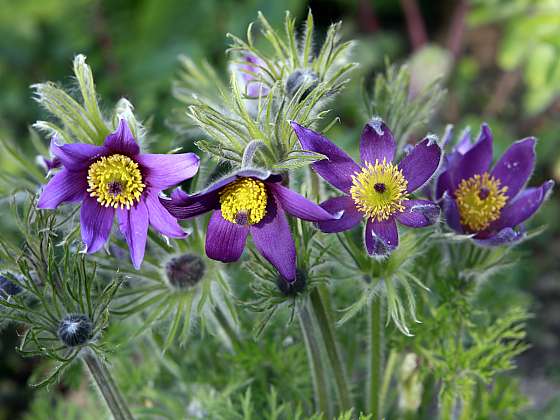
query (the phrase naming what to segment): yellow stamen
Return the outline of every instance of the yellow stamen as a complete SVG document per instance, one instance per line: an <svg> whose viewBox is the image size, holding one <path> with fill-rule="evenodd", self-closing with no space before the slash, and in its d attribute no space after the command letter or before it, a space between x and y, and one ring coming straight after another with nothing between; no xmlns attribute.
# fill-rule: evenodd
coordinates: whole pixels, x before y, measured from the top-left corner
<svg viewBox="0 0 560 420"><path fill-rule="evenodd" d="M369 218L380 221L388 219L393 214L404 211L404 207L402 203L407 197L407 189L408 183L402 172L396 165L389 163L388 164L385 159L380 163L377 159L374 165L369 162L367 162L360 172L356 172L352 177L353 183L350 192L358 210L364 213Z"/></svg>
<svg viewBox="0 0 560 420"><path fill-rule="evenodd" d="M89 187L87 190L91 197L97 197L97 201L103 206L107 207L122 208L126 207L128 209L138 201L145 186L138 164L128 157L120 154L115 154L108 157L102 157L89 167L87 179Z"/></svg>
<svg viewBox="0 0 560 420"><path fill-rule="evenodd" d="M251 178L242 178L224 187L220 192L220 198L221 210L223 218L233 223L244 225L252 225L261 221L266 214L267 194L264 183L259 180Z"/></svg>
<svg viewBox="0 0 560 420"><path fill-rule="evenodd" d="M478 174L468 179L463 179L455 193L461 224L476 232L486 229L491 223L499 218L501 210L505 205L507 200L507 186L501 187L501 181L491 176L487 173L482 174L482 176Z"/></svg>

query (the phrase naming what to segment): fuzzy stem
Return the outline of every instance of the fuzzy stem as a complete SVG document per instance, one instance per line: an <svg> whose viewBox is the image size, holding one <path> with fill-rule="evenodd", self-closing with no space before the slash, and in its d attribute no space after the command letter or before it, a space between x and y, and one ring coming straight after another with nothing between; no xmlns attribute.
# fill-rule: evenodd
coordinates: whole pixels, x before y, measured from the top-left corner
<svg viewBox="0 0 560 420"><path fill-rule="evenodd" d="M379 420L383 417L380 408L380 397L382 385L383 358L384 356L383 346L384 337L382 305L381 297L377 296L372 299L369 304L369 349L368 402L369 411L372 415L373 420Z"/></svg>
<svg viewBox="0 0 560 420"><path fill-rule="evenodd" d="M228 319L220 307L216 306L214 309L214 315L220 326L223 330L229 339L231 343L232 349L239 349L241 346L241 342L236 331L231 325Z"/></svg>
<svg viewBox="0 0 560 420"><path fill-rule="evenodd" d="M349 411L352 407L352 403L346 374L343 361L335 335L334 327L332 322L332 318L318 288L315 288L310 294L311 307L320 330L326 352L333 371L335 382L335 388L339 401L339 407L341 412Z"/></svg>
<svg viewBox="0 0 560 420"><path fill-rule="evenodd" d="M323 365L323 361L321 356L320 345L317 336L318 336L310 313L306 305L304 305L298 312L300 324L307 352L308 361L311 373L314 390L315 400L317 410L327 418L331 418L329 392L326 377L326 370Z"/></svg>
<svg viewBox="0 0 560 420"><path fill-rule="evenodd" d="M115 420L132 420L134 419L122 395L108 369L105 363L92 351L89 351L84 355L83 360L87 367L107 405Z"/></svg>

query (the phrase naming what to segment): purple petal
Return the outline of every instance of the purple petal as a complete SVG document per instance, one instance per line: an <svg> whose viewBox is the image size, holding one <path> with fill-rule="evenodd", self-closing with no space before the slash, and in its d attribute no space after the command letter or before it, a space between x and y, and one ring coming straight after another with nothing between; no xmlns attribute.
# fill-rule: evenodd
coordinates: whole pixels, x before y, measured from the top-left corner
<svg viewBox="0 0 560 420"><path fill-rule="evenodd" d="M398 165L408 182L407 192L412 192L424 185L428 181L438 168L441 158L442 152L440 146L432 138L428 137L416 145L409 154L404 157Z"/></svg>
<svg viewBox="0 0 560 420"><path fill-rule="evenodd" d="M157 193L151 191L146 193L145 194L145 202L149 216L149 222L158 232L168 237L183 238L187 236L176 220L165 208L160 202Z"/></svg>
<svg viewBox="0 0 560 420"><path fill-rule="evenodd" d="M249 230L246 226L239 225L229 222L223 218L220 210L215 210L210 219L207 230L205 247L207 256L212 259L224 262L233 262L238 260L241 256L243 252Z"/></svg>
<svg viewBox="0 0 560 420"><path fill-rule="evenodd" d="M443 196L441 204L445 219L449 227L455 231L459 233L463 233L463 229L460 220L460 214L455 200L447 192Z"/></svg>
<svg viewBox="0 0 560 420"><path fill-rule="evenodd" d="M322 203L321 206L330 213L339 218L335 220L319 222L318 225L321 231L328 233L333 233L345 231L350 229L357 225L363 219L364 215L356 209L354 202L351 197L345 195L329 199Z"/></svg>
<svg viewBox="0 0 560 420"><path fill-rule="evenodd" d="M508 201L512 200L519 192L523 187L531 175L534 169L536 157L535 150L535 144L536 140L533 138L529 138L515 142L511 145L502 156L493 169L491 175L501 180L501 185L509 187L507 191Z"/></svg>
<svg viewBox="0 0 560 420"><path fill-rule="evenodd" d="M468 179L477 174L482 174L488 170L492 161L493 157L492 134L487 124L482 124L481 131L477 143L473 146L461 157L457 159L453 171L453 192L463 179Z"/></svg>
<svg viewBox="0 0 560 420"><path fill-rule="evenodd" d="M115 132L107 136L103 145L113 153L123 154L129 156L135 156L140 153L140 149L125 119L120 119L119 124Z"/></svg>
<svg viewBox="0 0 560 420"><path fill-rule="evenodd" d="M177 202L182 202L188 200L189 196L189 195L180 188L177 188L172 191L170 196L172 200L176 201Z"/></svg>
<svg viewBox="0 0 560 420"><path fill-rule="evenodd" d="M160 202L167 210L171 215L180 220L188 219L218 208L219 208L219 191L210 191L210 192L191 195L189 196L183 193L182 197L178 197L179 193L172 195L171 199L159 198Z"/></svg>
<svg viewBox="0 0 560 420"><path fill-rule="evenodd" d="M436 186L435 196L438 201L442 197L445 192L452 193L454 190L454 184L453 179L452 170L446 170L441 173L437 179Z"/></svg>
<svg viewBox="0 0 560 420"><path fill-rule="evenodd" d="M254 243L259 252L277 269L284 279L291 282L295 280L296 272L296 254L295 245L291 233L290 228L283 209L276 203L274 199L268 199L267 213L262 221L257 224L250 227Z"/></svg>
<svg viewBox="0 0 560 420"><path fill-rule="evenodd" d="M146 183L150 186L159 190L165 189L176 185L187 179L192 178L198 170L200 159L195 153L185 153L183 154L142 154L137 156L136 160L142 167L145 172Z"/></svg>
<svg viewBox="0 0 560 420"><path fill-rule="evenodd" d="M472 146L471 134L471 130L470 127L466 127L463 131L459 140L457 144L454 149L454 151L462 155L463 155L468 152L468 151Z"/></svg>
<svg viewBox="0 0 560 420"><path fill-rule="evenodd" d="M51 140L50 149L54 156L59 159L60 163L67 169L73 171L79 171L86 170L94 160L108 153L108 149L103 146L98 146L89 144L73 143L59 145L57 142L58 138L54 135Z"/></svg>
<svg viewBox="0 0 560 420"><path fill-rule="evenodd" d="M290 214L303 220L315 222L322 221L333 220L337 218L325 210L317 204L310 201L301 195L279 184L268 184L268 186L284 210Z"/></svg>
<svg viewBox="0 0 560 420"><path fill-rule="evenodd" d="M548 181L539 187L535 188L528 188L523 191L501 211L500 218L487 229L490 231L498 231L506 227L514 227L520 224L532 216L540 207L548 196L554 184L554 181Z"/></svg>
<svg viewBox="0 0 560 420"><path fill-rule="evenodd" d="M403 202L405 210L396 216L397 220L404 225L415 228L424 227L435 223L440 213L439 207L433 202L426 200L407 200Z"/></svg>
<svg viewBox="0 0 560 420"><path fill-rule="evenodd" d="M306 128L294 122L290 122L304 150L315 152L325 155L327 159L321 160L313 163L312 166L315 171L328 182L335 187L344 192L348 192L352 184L352 175L360 170L359 166L341 149L325 137L314 131Z"/></svg>
<svg viewBox="0 0 560 420"><path fill-rule="evenodd" d="M473 241L478 245L484 247L492 247L515 243L522 238L525 234L524 230L515 230L510 227L502 229L494 235L481 239L476 238L478 237L473 238Z"/></svg>
<svg viewBox="0 0 560 420"><path fill-rule="evenodd" d="M145 202L141 200L129 210L125 209L118 209L117 214L120 230L125 238L129 248L132 263L135 268L139 269L143 260L146 244L149 221L149 214Z"/></svg>
<svg viewBox="0 0 560 420"><path fill-rule="evenodd" d="M86 196L83 201L80 214L81 233L82 239L86 246L87 253L93 253L98 251L106 242L109 237L113 223L115 209L111 207L105 207L100 205L94 197Z"/></svg>
<svg viewBox="0 0 560 420"><path fill-rule="evenodd" d="M85 172L71 172L66 169L62 169L45 185L38 201L37 208L44 209L53 209L63 202L75 202L80 200L86 195L87 185L87 176Z"/></svg>
<svg viewBox="0 0 560 420"><path fill-rule="evenodd" d="M367 249L369 255L387 255L398 246L398 231L395 219L390 217L389 219L382 221L373 221L372 219L368 219L364 232L366 249Z"/></svg>
<svg viewBox="0 0 560 420"><path fill-rule="evenodd" d="M396 144L392 133L390 130L380 118L375 118L366 124L362 132L360 143L360 152L362 163L369 162L373 164L377 161L382 162L385 160L387 163L392 162L396 149Z"/></svg>

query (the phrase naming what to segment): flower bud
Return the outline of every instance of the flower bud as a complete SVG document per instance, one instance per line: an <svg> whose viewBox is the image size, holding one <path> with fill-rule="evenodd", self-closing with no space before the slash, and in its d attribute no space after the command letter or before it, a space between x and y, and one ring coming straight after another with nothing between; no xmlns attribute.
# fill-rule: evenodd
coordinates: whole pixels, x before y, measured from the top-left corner
<svg viewBox="0 0 560 420"><path fill-rule="evenodd" d="M302 271L298 269L296 271L296 278L292 281L288 281L280 275L277 278L277 285L282 294L286 296L295 296L304 291L307 283L306 274Z"/></svg>
<svg viewBox="0 0 560 420"><path fill-rule="evenodd" d="M67 347L74 347L82 345L88 342L92 337L93 329L93 325L90 319L86 315L80 314L67 314L59 324L58 333L59 338Z"/></svg>
<svg viewBox="0 0 560 420"><path fill-rule="evenodd" d="M7 278L1 275L0 276L0 297L4 297L13 296L19 294L22 290L20 286L7 279Z"/></svg>
<svg viewBox="0 0 560 420"><path fill-rule="evenodd" d="M314 72L309 70L296 70L289 76L286 82L286 90L289 97L294 97L302 86L306 89L301 95L301 100L305 99L319 84L319 79L318 75Z"/></svg>
<svg viewBox="0 0 560 420"><path fill-rule="evenodd" d="M202 258L196 255L187 253L180 256L171 258L167 263L165 268L168 281L171 286L177 289L188 289L193 287L202 280L206 270L205 264Z"/></svg>
<svg viewBox="0 0 560 420"><path fill-rule="evenodd" d="M414 353L407 353L405 356L398 375L399 397L399 408L401 412L416 412L420 406L423 390L423 386L420 378L418 366L419 361L418 356Z"/></svg>

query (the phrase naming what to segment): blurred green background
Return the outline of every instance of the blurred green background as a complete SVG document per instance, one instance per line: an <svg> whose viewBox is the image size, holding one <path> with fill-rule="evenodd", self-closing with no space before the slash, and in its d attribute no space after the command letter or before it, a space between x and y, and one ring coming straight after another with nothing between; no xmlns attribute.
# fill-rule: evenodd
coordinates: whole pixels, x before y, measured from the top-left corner
<svg viewBox="0 0 560 420"><path fill-rule="evenodd" d="M456 124L456 132L469 124L476 133L481 122L488 121L494 132L497 152L501 152L514 140L531 135L538 137L538 166L531 183L560 178L560 0L419 1L403 0L310 1L226 0L123 0L103 1L81 0L0 0L0 137L14 141L23 149L29 147L29 127L35 120L47 118L31 98L30 84L51 79L71 88L71 61L75 54L84 53L92 67L103 106L110 108L123 95L135 105L137 115L148 123L155 150L162 151L177 145L192 147L188 134L176 134L168 124L168 118L179 105L171 93L172 81L178 67L177 54L185 54L195 59L206 58L226 75L227 31L241 36L260 9L275 27L281 25L285 9L302 19L310 6L321 34L330 23L343 19L345 37L359 40L353 57L361 66L348 90L332 106L342 122L331 135L348 148L357 148L358 133L365 120L360 91L362 84L384 68L385 59L399 63L410 62L414 87L419 88L436 77L443 76L448 93L443 105L428 129L440 135L447 123ZM560 418L560 402L552 398L560 394L560 247L560 201L556 193L530 225L548 227L539 237L522 245L526 260L518 269L499 281L494 287L504 289L511 299L528 302L535 316L530 325L529 334L532 347L519 361L523 388L544 418ZM26 385L36 362L19 358L13 349L17 340L17 331L3 331L0 343L0 419L17 419L32 403L35 394ZM12 168L16 165L4 156L0 156L0 168Z"/></svg>

